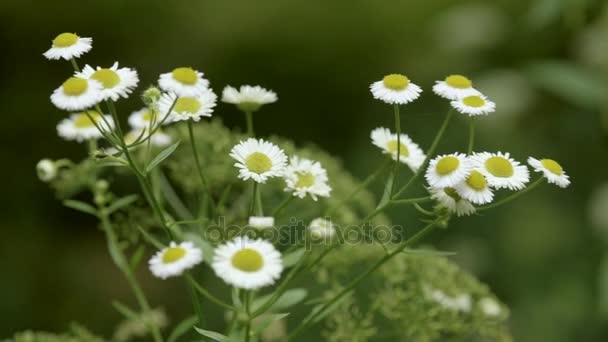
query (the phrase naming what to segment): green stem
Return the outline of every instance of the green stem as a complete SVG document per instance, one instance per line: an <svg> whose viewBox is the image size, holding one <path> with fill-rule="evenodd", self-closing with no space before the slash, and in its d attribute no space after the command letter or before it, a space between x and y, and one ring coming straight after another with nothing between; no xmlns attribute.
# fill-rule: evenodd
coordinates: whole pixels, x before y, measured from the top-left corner
<svg viewBox="0 0 608 342"><path fill-rule="evenodd" d="M202 168L197 151L193 130L193 125L192 120L188 120L188 129L191 146L195 161L196 167L200 177L201 182L207 194L208 199L211 206L211 217L213 217L215 212L215 203L207 181Z"/></svg>
<svg viewBox="0 0 608 342"><path fill-rule="evenodd" d="M430 196L426 196L426 197L415 198L396 200L391 200L389 203L392 205L411 204L414 204L426 202L431 201L431 197Z"/></svg>
<svg viewBox="0 0 608 342"><path fill-rule="evenodd" d="M252 195L251 201L250 203L249 216L253 216L256 210L256 205L258 196L259 186L257 182L255 181L251 181L253 182Z"/></svg>
<svg viewBox="0 0 608 342"><path fill-rule="evenodd" d="M530 185L524 189L514 193L506 197L501 200L491 204L477 208L477 211L481 211L494 208L500 206L509 202L515 199L532 190L542 183L544 179L545 178L541 176Z"/></svg>
<svg viewBox="0 0 608 342"><path fill-rule="evenodd" d="M202 309L199 297L193 286L192 287L189 283L187 279L186 282L193 306L195 311L198 318L199 327L203 327L204 320L205 318ZM190 272L187 272L188 276L191 277Z"/></svg>
<svg viewBox="0 0 608 342"><path fill-rule="evenodd" d="M245 114L246 119L247 135L251 137L254 137L255 135L254 131L253 122L252 112L248 111L246 111Z"/></svg>
<svg viewBox="0 0 608 342"><path fill-rule="evenodd" d="M400 108L398 104L394 104L394 115L395 127L397 138L397 156L394 163L393 174L396 178L400 162L401 154L401 135L400 112ZM392 188L390 189L391 197L394 191L397 181L393 180Z"/></svg>
<svg viewBox="0 0 608 342"><path fill-rule="evenodd" d="M277 208L272 212L272 216L275 217L277 217L280 212L296 197L291 194L290 193L286 199L281 202Z"/></svg>
<svg viewBox="0 0 608 342"><path fill-rule="evenodd" d="M212 302L226 309L234 311L238 310L238 309L231 305L226 303L214 296L206 290L199 284L198 284L190 274L186 274L185 276L187 280L192 287L193 288L205 297Z"/></svg>
<svg viewBox="0 0 608 342"><path fill-rule="evenodd" d="M74 58L71 58L70 61L75 72L80 72L80 68L79 68L78 64Z"/></svg>
<svg viewBox="0 0 608 342"><path fill-rule="evenodd" d="M251 296L252 292L249 290L245 290L244 293L244 299L245 311L247 315L247 320L245 326L245 342L249 342L250 341L251 333L251 319L252 321L250 309L251 303Z"/></svg>
<svg viewBox="0 0 608 342"><path fill-rule="evenodd" d="M472 116L469 119L469 139L467 151L467 155L471 155L473 150L475 135L475 120Z"/></svg>

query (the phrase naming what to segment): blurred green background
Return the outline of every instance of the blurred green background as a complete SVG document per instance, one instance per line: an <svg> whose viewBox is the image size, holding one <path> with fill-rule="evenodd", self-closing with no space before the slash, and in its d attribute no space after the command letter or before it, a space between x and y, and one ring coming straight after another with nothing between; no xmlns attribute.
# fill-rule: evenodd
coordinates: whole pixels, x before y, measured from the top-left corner
<svg viewBox="0 0 608 342"><path fill-rule="evenodd" d="M472 76L477 87L498 103L495 115L481 119L477 146L490 151L509 151L522 162L530 155L558 159L572 178L572 186L565 190L546 186L497 211L453 222L446 234L434 236L440 249L458 251L454 259L489 285L512 310L511 327L517 341L606 341L608 337L608 188L607 160L608 96L608 3L602 0L392 1L231 0L215 1L82 1L4 0L0 2L0 97L3 110L0 138L2 188L0 256L0 339L27 328L61 331L74 319L101 333L108 332L118 319L107 298L129 298L128 290L107 257L104 241L90 218L61 206L46 185L37 180L34 167L40 158L83 157L83 146L58 139L54 126L64 115L49 103L49 94L72 72L69 63L44 60L42 55L56 34L67 31L94 38L94 48L81 62L106 66L116 61L139 70L142 87L155 82L159 74L185 64L203 70L217 93L226 85L257 84L276 90L280 101L255 115L257 130L262 134L277 133L300 142L312 141L342 158L355 175L364 178L379 156L368 137L372 128L391 125L391 109L371 97L367 86L387 73L402 72L426 90L421 99L402 111L404 130L426 149L448 106L429 91L434 81L454 72ZM466 126L462 119L454 121L439 151L462 150L466 143ZM177 306L185 300L171 292L182 289L144 280L153 302L169 298ZM242 126L242 116L231 106L219 105L216 112L228 126ZM118 105L124 114L141 104L134 98ZM142 271L142 280L151 276Z"/></svg>

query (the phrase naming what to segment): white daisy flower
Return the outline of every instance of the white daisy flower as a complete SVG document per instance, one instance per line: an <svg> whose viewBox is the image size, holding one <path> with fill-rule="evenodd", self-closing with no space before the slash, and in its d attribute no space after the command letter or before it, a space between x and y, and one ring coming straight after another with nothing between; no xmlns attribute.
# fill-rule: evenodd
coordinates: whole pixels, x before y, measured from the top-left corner
<svg viewBox="0 0 608 342"><path fill-rule="evenodd" d="M55 164L52 160L48 159L42 159L37 163L36 168L37 174L39 179L44 182L48 182L52 180L56 177L57 173L57 168Z"/></svg>
<svg viewBox="0 0 608 342"><path fill-rule="evenodd" d="M433 87L433 92L438 95L449 100L456 100L460 98L472 95L481 95L481 93L472 86L472 81L466 77L461 75L450 75L442 81L436 81L436 83Z"/></svg>
<svg viewBox="0 0 608 342"><path fill-rule="evenodd" d="M250 216L248 222L249 226L260 229L274 227L274 217L254 216Z"/></svg>
<svg viewBox="0 0 608 342"><path fill-rule="evenodd" d="M272 285L281 275L283 268L281 255L270 242L261 239L253 240L247 237L236 237L235 239L223 245L216 247L212 263L212 267L217 275L227 283L235 287L245 289L257 289L268 285Z"/></svg>
<svg viewBox="0 0 608 342"><path fill-rule="evenodd" d="M203 260L203 256L202 251L191 242L186 241L178 244L171 242L169 246L156 253L149 261L149 267L152 273L157 277L163 279L181 275L184 271L192 268Z"/></svg>
<svg viewBox="0 0 608 342"><path fill-rule="evenodd" d="M486 316L495 317L500 315L501 313L501 308L497 301L489 297L485 297L480 300L479 299L478 305L481 310Z"/></svg>
<svg viewBox="0 0 608 342"><path fill-rule="evenodd" d="M455 189L450 187L444 188L429 188L430 193L432 198L438 202L440 206L446 208L449 212L454 213L459 217L464 216L468 216L474 214L476 211L475 207L468 201L462 198Z"/></svg>
<svg viewBox="0 0 608 342"><path fill-rule="evenodd" d="M95 111L88 111L87 113L75 113L70 115L70 117L61 121L57 126L58 135L66 140L70 141L74 140L80 142L87 140L100 138L103 136L97 128L95 124L107 131L114 129L114 122L111 116L107 115L104 115L105 119L110 126L108 126L101 116L101 114ZM93 121L89 118L88 113L93 120Z"/></svg>
<svg viewBox="0 0 608 342"><path fill-rule="evenodd" d="M425 177L428 183L433 187L439 188L448 187L452 187L464 181L469 175L473 169L472 163L466 155L461 153L452 153L454 154L443 155L436 157L430 161Z"/></svg>
<svg viewBox="0 0 608 342"><path fill-rule="evenodd" d="M407 164L415 173L423 163L426 157L421 148L409 138L409 136L405 134L400 134L400 155L399 162ZM397 135L391 132L389 129L380 127L372 130L371 135L372 143L381 149L383 152L392 156L393 160L397 160L397 152L398 142Z"/></svg>
<svg viewBox="0 0 608 342"><path fill-rule="evenodd" d="M295 197L304 198L308 193L315 202L317 200L317 196L324 197L329 197L332 189L327 183L328 181L327 171L323 168L319 162L294 156L290 158L290 162L287 166L284 173L284 177L286 184L285 192L286 191L292 192Z"/></svg>
<svg viewBox="0 0 608 342"><path fill-rule="evenodd" d="M215 94L211 89L204 89L199 96L193 97L188 96L178 97L176 102L167 119L167 122L176 122L191 119L198 122L203 116L208 117L212 117L213 109L216 105L217 96ZM176 98L176 94L166 93L161 96L158 105L159 113L166 115Z"/></svg>
<svg viewBox="0 0 608 342"><path fill-rule="evenodd" d="M476 170L473 170L469 175L466 180L453 187L461 197L475 204L479 205L489 203L493 200L493 193L489 186L488 182L483 174Z"/></svg>
<svg viewBox="0 0 608 342"><path fill-rule="evenodd" d="M328 239L334 236L336 232L335 228L332 222L323 218L317 218L312 220L308 227L308 229L312 237L316 239Z"/></svg>
<svg viewBox="0 0 608 342"><path fill-rule="evenodd" d="M551 159L541 159L539 160L529 156L528 160L528 164L533 167L535 172L542 172L547 181L560 187L565 188L569 186L571 182L570 183L569 176L565 172L559 163Z"/></svg>
<svg viewBox="0 0 608 342"><path fill-rule="evenodd" d="M495 153L483 152L481 153L475 153L470 157L475 168L486 177L489 185L497 189L507 188L511 190L520 190L524 188L525 184L529 182L529 172L526 166L519 163L511 158L509 153Z"/></svg>
<svg viewBox="0 0 608 342"><path fill-rule="evenodd" d="M258 110L262 105L276 102L278 98L275 92L258 86L242 85L238 91L235 87L227 86L223 89L222 96L222 102L234 104L242 111L247 112L253 112Z"/></svg>
<svg viewBox="0 0 608 342"><path fill-rule="evenodd" d="M52 47L43 54L48 60L57 60L61 58L68 60L79 57L83 54L89 51L92 47L92 38L88 38L80 37L73 33L61 33L52 42Z"/></svg>
<svg viewBox="0 0 608 342"><path fill-rule="evenodd" d="M102 100L103 96L101 91L103 87L101 83L95 80L89 80L77 77L70 77L58 88L54 91L50 98L52 102L57 108L68 111L75 111L87 109L94 106Z"/></svg>
<svg viewBox="0 0 608 342"><path fill-rule="evenodd" d="M157 112L146 107L145 107L137 111L133 112L128 118L128 122L131 127L135 129L140 129L149 128L152 120L156 126L162 119ZM168 119L165 123L167 124Z"/></svg>
<svg viewBox="0 0 608 342"><path fill-rule="evenodd" d="M419 97L422 90L420 87L410 81L406 76L399 74L391 74L384 77L382 81L378 81L371 84L370 89L374 98L389 104L406 104L415 100Z"/></svg>
<svg viewBox="0 0 608 342"><path fill-rule="evenodd" d="M280 148L273 144L262 139L256 139L250 138L234 146L229 155L237 161L234 165L239 169L239 177L243 180L252 179L259 183L265 183L269 178L282 176L286 166L287 158L284 152Z"/></svg>
<svg viewBox="0 0 608 342"><path fill-rule="evenodd" d="M103 100L110 99L113 101L117 101L120 97L127 98L129 95L138 84L139 80L137 72L133 69L122 67L124 68L118 68L118 62L116 62L109 68L104 68L98 67L95 69L88 65L85 66L82 71L76 74L76 77L95 80L101 83L103 87L101 91Z"/></svg>
<svg viewBox="0 0 608 342"><path fill-rule="evenodd" d="M475 95L468 95L464 97L459 98L455 100L451 101L451 105L459 112L463 114L467 114L470 116L486 115L495 111L495 103L491 101L485 96L481 94Z"/></svg>
<svg viewBox="0 0 608 342"><path fill-rule="evenodd" d="M178 97L197 97L203 94L203 93L209 86L209 81L203 78L203 73L188 67L181 67L173 70L172 72L161 74L158 83L162 90L175 93Z"/></svg>

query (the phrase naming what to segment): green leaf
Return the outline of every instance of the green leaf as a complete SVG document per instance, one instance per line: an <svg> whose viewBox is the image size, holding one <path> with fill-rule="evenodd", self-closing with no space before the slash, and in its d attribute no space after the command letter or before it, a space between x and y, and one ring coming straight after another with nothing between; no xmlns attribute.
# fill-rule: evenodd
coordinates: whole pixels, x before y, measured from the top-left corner
<svg viewBox="0 0 608 342"><path fill-rule="evenodd" d="M382 197L378 205L378 207L380 207L384 205L390 201L392 194L393 187L395 175L396 167L393 167L385 184L385 185Z"/></svg>
<svg viewBox="0 0 608 342"><path fill-rule="evenodd" d="M130 259L129 265L130 265L131 270L135 271L139 265L144 255L145 251L145 245L140 245L133 254Z"/></svg>
<svg viewBox="0 0 608 342"><path fill-rule="evenodd" d="M222 334L215 332L198 328L199 327L194 327L195 331L202 335L212 339L212 340L220 342L225 342L230 341L228 337Z"/></svg>
<svg viewBox="0 0 608 342"><path fill-rule="evenodd" d="M296 289L291 289L283 293L279 298L268 310L274 312L280 311L288 308L301 302L307 297L308 293L306 289L300 288L294 288ZM273 294L269 294L255 299L252 304L252 311L257 311L261 307L271 298Z"/></svg>
<svg viewBox="0 0 608 342"><path fill-rule="evenodd" d="M135 320L139 319L139 315L135 312L123 304L118 301L112 301L112 306L121 314L126 318L130 320Z"/></svg>
<svg viewBox="0 0 608 342"><path fill-rule="evenodd" d="M115 201L109 206L108 205L107 211L108 215L114 212L131 204L137 200L139 196L137 194L133 194L121 198Z"/></svg>
<svg viewBox="0 0 608 342"><path fill-rule="evenodd" d="M98 216L97 211L97 209L91 205L87 203L75 200L71 200L69 199L63 201L63 205L72 209L74 209L94 216Z"/></svg>
<svg viewBox="0 0 608 342"><path fill-rule="evenodd" d="M274 314L263 316L263 320L253 329L253 334L256 335L264 331L272 322L283 319L289 315L289 313L277 313L279 314Z"/></svg>
<svg viewBox="0 0 608 342"><path fill-rule="evenodd" d="M142 228L141 226L137 225L137 228L142 235L146 241L158 249L162 249L166 246L165 245L159 241Z"/></svg>
<svg viewBox="0 0 608 342"><path fill-rule="evenodd" d="M296 264L301 258L305 252L305 248L299 248L301 249L296 249L295 251L288 253L283 256L283 264L284 268L288 268Z"/></svg>
<svg viewBox="0 0 608 342"><path fill-rule="evenodd" d="M198 322L198 318L195 316L191 316L189 317L188 317L183 320L178 324L176 326L168 337L167 342L175 342L179 338L185 334Z"/></svg>
<svg viewBox="0 0 608 342"><path fill-rule="evenodd" d="M145 172L148 173L163 161L167 158L176 150L180 143L180 141L177 141L177 142L171 145L163 150L152 160L150 162L145 169Z"/></svg>

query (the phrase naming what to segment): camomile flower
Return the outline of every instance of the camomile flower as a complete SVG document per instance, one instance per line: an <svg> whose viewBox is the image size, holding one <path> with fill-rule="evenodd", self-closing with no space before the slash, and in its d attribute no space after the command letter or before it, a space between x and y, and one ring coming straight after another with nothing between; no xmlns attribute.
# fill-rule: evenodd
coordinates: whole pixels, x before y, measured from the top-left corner
<svg viewBox="0 0 608 342"><path fill-rule="evenodd" d="M442 81L436 81L436 83L433 87L433 92L438 95L449 100L454 100L471 95L481 95L481 93L472 86L472 81L466 77L461 75L449 75Z"/></svg>
<svg viewBox="0 0 608 342"><path fill-rule="evenodd" d="M429 190L431 194L431 198L437 201L441 207L446 208L449 212L454 213L459 217L464 216L468 216L474 214L476 211L475 207L469 201L462 198L455 189L451 187L441 188L435 188L431 187Z"/></svg>
<svg viewBox="0 0 608 342"><path fill-rule="evenodd" d="M528 160L528 164L533 167L535 172L542 172L547 181L560 187L565 188L569 186L571 182L570 183L569 176L565 172L559 163L551 159L541 159L539 160L529 156Z"/></svg>
<svg viewBox="0 0 608 342"><path fill-rule="evenodd" d="M286 184L285 192L286 191L292 192L295 197L304 198L308 193L315 202L317 200L317 196L324 197L329 197L332 189L327 183L328 181L327 171L323 168L319 162L294 156L290 158L290 162L285 169L284 177Z"/></svg>
<svg viewBox="0 0 608 342"><path fill-rule="evenodd" d="M406 76L399 74L391 74L384 77L383 80L372 83L370 89L374 98L389 104L406 104L413 101L419 97L422 90L420 87L410 81Z"/></svg>
<svg viewBox="0 0 608 342"><path fill-rule="evenodd" d="M181 67L173 70L172 72L161 74L158 83L161 89L165 91L174 93L180 97L197 97L203 94L205 90L209 87L209 81L203 78L203 73L193 69L190 67Z"/></svg>
<svg viewBox="0 0 608 342"><path fill-rule="evenodd" d="M308 227L308 230L313 238L318 239L328 239L334 236L336 232L335 228L332 222L323 218L317 218L312 220Z"/></svg>
<svg viewBox="0 0 608 342"><path fill-rule="evenodd" d="M82 71L76 74L77 77L96 80L101 83L103 87L101 91L103 100L110 99L113 101L117 101L120 97L127 98L139 82L138 74L134 69L126 68L127 67L119 68L117 61L109 68L104 68L98 67L95 69L87 64Z"/></svg>
<svg viewBox="0 0 608 342"><path fill-rule="evenodd" d="M454 154L443 155L436 157L430 161L425 177L428 183L433 187L439 188L448 187L452 187L464 181L470 174L473 168L472 164L465 154L459 153L452 153Z"/></svg>
<svg viewBox="0 0 608 342"><path fill-rule="evenodd" d="M473 170L466 179L466 180L453 187L461 197L475 204L479 205L489 203L493 200L493 193L489 186L488 182L483 174L476 170Z"/></svg>
<svg viewBox="0 0 608 342"><path fill-rule="evenodd" d="M80 142L87 140L101 138L102 134L98 129L95 124L107 131L114 129L114 123L111 116L107 115L104 115L106 121L103 120L100 113L93 111L87 111L87 113L84 112L71 114L69 118L61 120L57 127L58 135L68 141L74 140Z"/></svg>
<svg viewBox="0 0 608 342"><path fill-rule="evenodd" d="M49 182L54 179L57 175L57 167L53 161L49 159L42 159L37 163L36 168L37 174L39 179L44 182Z"/></svg>
<svg viewBox="0 0 608 342"><path fill-rule="evenodd" d="M399 162L407 164L415 173L424 161L426 157L422 149L405 134L401 134L399 140L401 146L399 149L400 155ZM397 135L392 133L388 128L377 128L371 131L371 135L372 143L376 146L380 148L383 152L392 156L393 160L397 160L397 152L398 142Z"/></svg>
<svg viewBox="0 0 608 342"><path fill-rule="evenodd" d="M219 246L215 249L212 266L217 276L221 278L227 283L235 287L245 289L257 289L268 285L272 285L281 275L283 267L281 255L270 242L260 239L254 240L247 237L237 237L231 241Z"/></svg>
<svg viewBox="0 0 608 342"><path fill-rule="evenodd" d="M262 105L277 102L277 97L276 93L270 90L258 86L242 85L238 91L235 87L227 86L223 89L222 96L222 102L234 104L242 111L247 112L256 112Z"/></svg>
<svg viewBox="0 0 608 342"><path fill-rule="evenodd" d="M254 216L250 216L248 222L249 226L260 229L266 228L270 228L274 226L274 217Z"/></svg>
<svg viewBox="0 0 608 342"><path fill-rule="evenodd" d="M282 176L286 166L287 158L284 152L280 148L273 144L262 139L256 139L250 138L234 146L229 155L237 161L234 165L239 169L239 177L243 180L253 179L257 183L265 183L269 178Z"/></svg>
<svg viewBox="0 0 608 342"><path fill-rule="evenodd" d="M451 105L459 112L463 114L467 114L470 116L486 115L495 111L495 103L491 101L485 96L481 94L473 95L467 95L458 99L451 101Z"/></svg>
<svg viewBox="0 0 608 342"><path fill-rule="evenodd" d="M102 90L103 87L101 83L95 80L89 80L78 77L70 77L58 88L54 91L50 98L52 102L57 108L68 111L75 111L87 109L94 106L103 99Z"/></svg>
<svg viewBox="0 0 608 342"><path fill-rule="evenodd" d="M129 124L132 128L137 129L149 128L151 123L154 122L154 125L158 125L162 119L157 111L152 110L146 107L141 109L134 112L129 116L128 121ZM166 124L168 120L164 122Z"/></svg>
<svg viewBox="0 0 608 342"><path fill-rule="evenodd" d="M88 38L80 37L74 33L60 33L52 42L52 47L43 54L48 60L57 60L61 58L68 60L79 57L83 54L89 51L92 47L92 38Z"/></svg>
<svg viewBox="0 0 608 342"><path fill-rule="evenodd" d="M149 261L149 267L152 273L157 277L163 279L181 275L184 271L192 268L203 260L203 256L202 251L191 242L186 241L178 244L171 242L169 246L156 253Z"/></svg>
<svg viewBox="0 0 608 342"><path fill-rule="evenodd" d="M485 176L490 186L497 189L507 188L511 190L520 190L524 188L525 184L529 182L529 172L526 166L519 163L511 158L509 153L495 153L483 152L481 153L475 153L470 157L476 169Z"/></svg>
<svg viewBox="0 0 608 342"><path fill-rule="evenodd" d="M211 89L204 89L199 96L191 97L192 96L177 97L174 94L168 93L163 94L158 102L159 112L165 115L171 108L171 111L167 120L169 122L175 122L188 120L199 121L203 116L207 117L211 117L216 103L217 97ZM172 109L171 107L175 101L175 104Z"/></svg>

